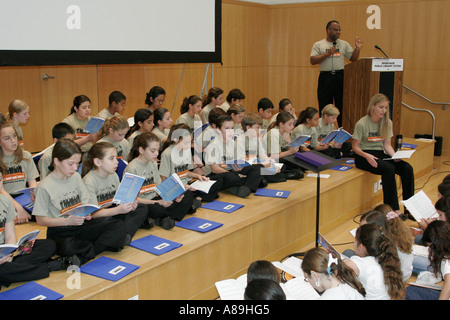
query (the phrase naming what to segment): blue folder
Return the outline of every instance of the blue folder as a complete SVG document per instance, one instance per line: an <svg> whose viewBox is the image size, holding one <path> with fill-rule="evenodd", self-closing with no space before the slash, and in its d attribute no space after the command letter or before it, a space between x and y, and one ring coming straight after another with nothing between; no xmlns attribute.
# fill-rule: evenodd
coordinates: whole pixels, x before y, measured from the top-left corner
<svg viewBox="0 0 450 320"><path fill-rule="evenodd" d="M341 165L337 166L330 168L331 170L342 171L346 171L352 169L352 168L353 167L344 165Z"/></svg>
<svg viewBox="0 0 450 320"><path fill-rule="evenodd" d="M190 217L192 218L188 218L176 223L175 225L179 227L204 233L205 233L218 228L222 226L224 224L216 222L196 217Z"/></svg>
<svg viewBox="0 0 450 320"><path fill-rule="evenodd" d="M0 293L0 300L57 300L62 299L63 295L59 293L49 289L37 283L32 281L24 284L13 289Z"/></svg>
<svg viewBox="0 0 450 320"><path fill-rule="evenodd" d="M254 193L256 197L257 196L272 197L277 198L287 198L290 194L292 192L283 190L268 189L264 188L260 188Z"/></svg>
<svg viewBox="0 0 450 320"><path fill-rule="evenodd" d="M93 261L80 267L80 272L108 280L112 281L116 281L122 278L136 270L140 268L139 266L131 264L104 256L102 256Z"/></svg>
<svg viewBox="0 0 450 320"><path fill-rule="evenodd" d="M130 243L130 246L156 255L161 255L182 246L182 244L152 235L151 235L135 240Z"/></svg>
<svg viewBox="0 0 450 320"><path fill-rule="evenodd" d="M233 212L243 207L244 207L244 205L219 201L215 199L215 201L210 202L203 205L200 207L203 208L218 211L229 213Z"/></svg>

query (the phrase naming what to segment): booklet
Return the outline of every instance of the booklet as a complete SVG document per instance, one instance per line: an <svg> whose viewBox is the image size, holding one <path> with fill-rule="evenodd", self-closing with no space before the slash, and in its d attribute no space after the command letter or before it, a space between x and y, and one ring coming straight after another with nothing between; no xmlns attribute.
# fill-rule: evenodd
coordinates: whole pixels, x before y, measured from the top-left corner
<svg viewBox="0 0 450 320"><path fill-rule="evenodd" d="M185 219L176 223L175 226L204 233L205 233L218 228L222 226L224 224L216 222L196 217L191 217L186 219Z"/></svg>
<svg viewBox="0 0 450 320"><path fill-rule="evenodd" d="M105 119L98 117L91 117L86 126L84 129L84 132L87 133L94 133L100 130L105 120Z"/></svg>
<svg viewBox="0 0 450 320"><path fill-rule="evenodd" d="M11 194L15 201L19 203L26 211L31 212L32 212L34 206L34 202L31 199L31 195L34 191L35 188L26 188L24 189L18 190L12 193Z"/></svg>
<svg viewBox="0 0 450 320"><path fill-rule="evenodd" d="M195 182L190 185L198 191L205 192L203 193L208 193L211 187L216 181L214 180L204 181L196 180Z"/></svg>
<svg viewBox="0 0 450 320"><path fill-rule="evenodd" d="M168 177L161 183L157 186L156 186L155 190L162 199L166 201L172 201L186 192L186 190L183 183L179 177L178 174L174 173Z"/></svg>
<svg viewBox="0 0 450 320"><path fill-rule="evenodd" d="M210 202L202 205L201 208L203 208L218 211L229 213L233 212L243 207L244 207L244 205L219 201L217 200Z"/></svg>
<svg viewBox="0 0 450 320"><path fill-rule="evenodd" d="M119 180L122 180L124 171L128 164L129 163L121 158L118 158L118 167L116 171L117 176L118 174Z"/></svg>
<svg viewBox="0 0 450 320"><path fill-rule="evenodd" d="M418 145L406 143L403 142L401 147L403 148L414 149L418 146Z"/></svg>
<svg viewBox="0 0 450 320"><path fill-rule="evenodd" d="M319 233L318 232L318 236L317 243L321 246L335 257L341 257L340 253Z"/></svg>
<svg viewBox="0 0 450 320"><path fill-rule="evenodd" d="M436 209L432 202L422 189L413 196L406 200L402 200L401 202L416 220L417 221L424 219L439 217Z"/></svg>
<svg viewBox="0 0 450 320"><path fill-rule="evenodd" d="M0 245L0 258L2 258L7 255L11 253L13 257L25 254L30 253L37 237L40 231L39 230L35 230L28 233L21 237L17 243L18 244L6 244Z"/></svg>
<svg viewBox="0 0 450 320"><path fill-rule="evenodd" d="M287 198L290 194L292 192L283 190L268 189L264 188L260 188L253 194L256 196L260 196L278 198Z"/></svg>
<svg viewBox="0 0 450 320"><path fill-rule="evenodd" d="M137 197L142 186L145 181L144 177L139 176L129 173L125 173L120 184L112 201L112 203L119 204L126 203L130 203L134 202Z"/></svg>
<svg viewBox="0 0 450 320"><path fill-rule="evenodd" d="M80 272L87 274L115 282L129 274L140 268L139 266L121 261L107 257L101 255L101 257L82 266L81 265Z"/></svg>
<svg viewBox="0 0 450 320"><path fill-rule="evenodd" d="M295 139L288 144L288 146L293 147L298 147L310 139L312 137L309 135L301 135Z"/></svg>
<svg viewBox="0 0 450 320"><path fill-rule="evenodd" d="M395 152L395 154L390 158L385 158L382 160L392 160L399 159L410 158L415 151L416 150L402 150Z"/></svg>
<svg viewBox="0 0 450 320"><path fill-rule="evenodd" d="M241 168L246 167L251 165L252 164L244 160L238 159L236 160L234 160L225 162L225 164L231 169L235 169L232 167L236 167Z"/></svg>
<svg viewBox="0 0 450 320"><path fill-rule="evenodd" d="M126 172L118 188L114 197L111 201L103 203L102 205L88 204L78 206L73 208L69 210L64 211L60 216L64 216L75 215L84 217L97 211L103 208L108 207L113 204L117 204L130 203L135 201L144 182L145 178Z"/></svg>
<svg viewBox="0 0 450 320"><path fill-rule="evenodd" d="M162 238L153 235L149 235L140 239L134 240L129 244L132 247L151 253L157 255L161 255L182 246L182 244Z"/></svg>
<svg viewBox="0 0 450 320"><path fill-rule="evenodd" d="M340 129L334 130L324 138L321 142L322 144L326 144L332 142L330 141L334 141L336 143L343 143L347 141L351 136L352 135L342 128L338 128Z"/></svg>
<svg viewBox="0 0 450 320"><path fill-rule="evenodd" d="M15 288L0 293L0 300L57 300L62 299L63 295L55 291L49 289L33 281L31 281Z"/></svg>

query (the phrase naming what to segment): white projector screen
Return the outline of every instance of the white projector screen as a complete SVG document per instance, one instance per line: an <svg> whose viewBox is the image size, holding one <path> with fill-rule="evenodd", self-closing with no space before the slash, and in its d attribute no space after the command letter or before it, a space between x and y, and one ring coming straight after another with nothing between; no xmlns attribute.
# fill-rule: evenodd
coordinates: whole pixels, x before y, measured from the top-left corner
<svg viewBox="0 0 450 320"><path fill-rule="evenodd" d="M221 0L40 0L0 0L1 7L0 14L0 65L60 65L83 64L157 63L198 62L221 62Z"/></svg>

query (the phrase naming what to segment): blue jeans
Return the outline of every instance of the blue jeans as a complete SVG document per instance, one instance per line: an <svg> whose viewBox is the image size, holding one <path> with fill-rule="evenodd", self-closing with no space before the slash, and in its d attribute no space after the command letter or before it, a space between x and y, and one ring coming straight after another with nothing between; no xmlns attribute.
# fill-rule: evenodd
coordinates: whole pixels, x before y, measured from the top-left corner
<svg viewBox="0 0 450 320"><path fill-rule="evenodd" d="M420 287L412 286L410 286L406 288L406 295L405 300L438 300L441 291L432 289Z"/></svg>

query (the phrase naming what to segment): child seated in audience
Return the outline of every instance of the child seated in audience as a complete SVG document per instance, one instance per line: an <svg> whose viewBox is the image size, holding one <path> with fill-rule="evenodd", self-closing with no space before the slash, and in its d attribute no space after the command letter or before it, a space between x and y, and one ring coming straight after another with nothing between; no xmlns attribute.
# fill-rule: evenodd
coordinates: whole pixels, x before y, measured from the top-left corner
<svg viewBox="0 0 450 320"><path fill-rule="evenodd" d="M161 107L157 109L156 109L153 114L154 118L154 127L152 131L158 138L160 141L160 149L166 140L171 127L173 122L171 115L171 113L165 108Z"/></svg>
<svg viewBox="0 0 450 320"><path fill-rule="evenodd" d="M294 140L298 137L302 135L308 135L312 137L307 141L300 146L300 151L309 151L312 149L318 151L323 151L329 148L329 144L319 144L318 137L317 126L319 122L319 114L318 110L312 107L307 107L306 109L301 111L298 121L295 127L292 132L292 139Z"/></svg>
<svg viewBox="0 0 450 320"><path fill-rule="evenodd" d="M235 89L230 90L227 96L225 101L219 106L218 107L222 109L226 112L227 112L230 107L234 104L242 104L245 97L244 93L239 89L235 88Z"/></svg>
<svg viewBox="0 0 450 320"><path fill-rule="evenodd" d="M193 138L195 143L194 147L197 152L203 152L210 142L219 135L217 128L217 119L221 116L228 114L220 108L216 108L212 109L208 116L208 125L203 131L197 134L194 130L194 134ZM201 151L199 151L200 148L196 148L197 146L201 147Z"/></svg>
<svg viewBox="0 0 450 320"><path fill-rule="evenodd" d="M362 225L357 229L355 239L353 246L356 254L349 259L343 260L355 273L359 280L363 285L366 292L365 300L400 300L404 299L405 293L405 287L402 274L400 261L395 244L391 241L385 229L372 223Z"/></svg>
<svg viewBox="0 0 450 320"><path fill-rule="evenodd" d="M220 174L223 180L222 189L228 189L231 194L244 198L252 193L257 191L262 181L260 173L260 168L256 166L246 166L242 167L233 164L231 169L227 163L237 160L244 162L245 154L238 155L236 144L233 138L234 130L234 123L232 119L229 115L225 115L218 118L217 123L217 128L219 135L206 147L205 154L205 174L213 180Z"/></svg>
<svg viewBox="0 0 450 320"><path fill-rule="evenodd" d="M294 154L299 151L299 147L288 146L292 140L291 133L294 127L294 118L290 113L283 111L278 114L276 121L270 125L268 130L263 139L263 145L267 155L272 159L283 164L284 169L288 179L298 179L303 178L304 175L302 169L294 164L284 159L286 157Z"/></svg>
<svg viewBox="0 0 450 320"><path fill-rule="evenodd" d="M16 131L18 135L19 145L24 149L23 134L22 128L19 126L27 123L30 117L30 109L27 103L21 100L16 99L10 102L8 109L7 117L15 126Z"/></svg>
<svg viewBox="0 0 450 320"><path fill-rule="evenodd" d="M340 113L339 109L331 104L327 104L322 110L322 115L316 128L317 130L319 143L334 130L337 129L337 119ZM351 156L351 143L348 142L340 143L332 141L329 144L329 148L322 151L327 155L334 158L338 159L342 157L346 157Z"/></svg>
<svg viewBox="0 0 450 320"><path fill-rule="evenodd" d="M83 179L90 196L90 203L98 205L103 205L112 201L120 184L119 178L116 172L118 164L117 156L117 152L114 146L107 142L99 142L94 144L85 156L83 160ZM125 227L126 235L125 245L129 243L139 228L147 221L148 215L148 211L146 205L138 205L137 201L129 203L112 204L95 212L95 217L111 217L121 220Z"/></svg>
<svg viewBox="0 0 450 320"><path fill-rule="evenodd" d="M27 254L17 255L13 252L0 258L0 286L9 287L11 283L37 280L48 277L50 271L56 271L67 267L61 259L51 259L55 252L56 248L55 241L48 239L36 239L31 250ZM13 245L17 245L17 240L14 221L16 214L11 198L6 195L0 193L0 206L1 210L0 221L0 245L8 244ZM3 176L7 171L0 163L0 189L2 188L3 180Z"/></svg>
<svg viewBox="0 0 450 320"><path fill-rule="evenodd" d="M104 119L108 119L121 114L125 109L126 101L126 97L122 92L118 91L113 91L109 96L108 100L109 104L106 108L102 109L96 116Z"/></svg>
<svg viewBox="0 0 450 320"><path fill-rule="evenodd" d="M320 248L313 248L306 252L301 265L302 271L304 272L305 280L309 282L317 291L322 293L320 300L363 300L366 292L363 286L354 273L339 257L333 257L332 254Z"/></svg>
<svg viewBox="0 0 450 320"><path fill-rule="evenodd" d="M157 109L162 106L163 102L164 104L166 94L165 89L159 86L153 86L146 95L145 104L145 108L149 109L152 113Z"/></svg>
<svg viewBox="0 0 450 320"><path fill-rule="evenodd" d="M40 158L38 162L38 168L40 176L40 181L52 170L48 169L52 162L52 153L54 145L59 139L64 139L75 140L75 132L69 124L61 122L55 125L52 129L53 145L49 146L45 151Z"/></svg>
<svg viewBox="0 0 450 320"><path fill-rule="evenodd" d="M204 124L208 123L209 119L208 117L210 112L215 109L223 103L223 91L221 88L217 87L213 87L208 90L208 94L205 97L202 104L202 109L200 113L200 117L202 121L203 125Z"/></svg>
<svg viewBox="0 0 450 320"><path fill-rule="evenodd" d="M74 129L75 133L75 141L81 148L84 153L89 150L93 143L97 138L99 132L92 133L88 133L84 130L90 119L91 105L91 101L87 96L83 95L79 95L74 98L72 107L71 108L69 116L68 116L61 121L70 125Z"/></svg>
<svg viewBox="0 0 450 320"><path fill-rule="evenodd" d="M262 179L266 179L268 183L277 182L284 182L289 176L284 174L284 165L281 169L275 165L275 161L267 156L262 143L262 138L260 134L261 130L262 120L259 116L253 113L249 113L244 116L241 122L243 133L237 137L236 142L238 150L238 154L245 154L246 161L253 163L259 163L266 168L267 168L272 172L265 171Z"/></svg>
<svg viewBox="0 0 450 320"><path fill-rule="evenodd" d="M185 192L192 192L195 200L208 202L213 201L218 198L218 194L222 187L222 179L218 176L208 193L200 192L189 186L188 184L191 179L196 179L202 181L209 181L210 179L203 175L193 172L194 166L191 149L192 140L190 128L184 123L173 125L169 133L168 138L163 146L159 170L162 181L174 173L176 173L188 190ZM197 203L194 199L195 206L200 207L202 203Z"/></svg>
<svg viewBox="0 0 450 320"><path fill-rule="evenodd" d="M267 121L271 119L274 106L271 100L267 98L263 98L258 101L257 108L258 112L257 113L263 120L262 119L263 122L261 128L262 129L268 130L269 124L269 122Z"/></svg>
<svg viewBox="0 0 450 320"><path fill-rule="evenodd" d="M264 279L257 279L248 283L244 293L244 300L286 300L286 296L283 290L279 284L272 280Z"/></svg>
<svg viewBox="0 0 450 320"><path fill-rule="evenodd" d="M202 125L202 121L199 115L202 109L202 102L201 98L195 95L191 95L190 97L185 97L182 104L180 108L181 116L177 119L176 124L185 123L192 131L194 130Z"/></svg>
<svg viewBox="0 0 450 320"><path fill-rule="evenodd" d="M153 112L146 108L142 108L137 110L134 115L134 125L130 129L125 137L129 143L130 149L136 136L144 132L150 132L154 129Z"/></svg>
<svg viewBox="0 0 450 320"><path fill-rule="evenodd" d="M37 186L37 180L39 174L30 152L23 150L19 145L18 137L15 126L11 121L0 122L0 163L5 169L5 173L3 177L4 181L0 192L9 197L12 201L17 214L16 223L20 224L28 222L31 217L27 211L16 201L10 196L15 192L27 188L33 188Z"/></svg>
<svg viewBox="0 0 450 320"><path fill-rule="evenodd" d="M450 300L450 262L449 258L450 254L450 227L449 223L439 220L435 220L429 224L424 233L423 238L423 242L429 246L429 260L431 263L432 274L437 280L442 279L444 283L441 291L427 288L412 286L406 287L406 300Z"/></svg>
<svg viewBox="0 0 450 320"><path fill-rule="evenodd" d="M193 197L191 193L186 193L171 201L165 201L160 198L155 190L156 186L162 182L160 174L158 170L157 161L160 147L159 146L160 141L156 135L151 132L145 132L135 138L128 160L128 164L124 172L126 172L144 177L145 181L138 196L137 201L139 203L147 205L149 213L149 217L153 219L156 225L168 230L174 227L176 220L181 221L186 214L194 213L193 204Z"/></svg>
<svg viewBox="0 0 450 320"><path fill-rule="evenodd" d="M287 98L284 98L280 100L279 105L279 112L278 112L272 116L269 122L269 126L276 121L276 118L279 113L283 111L289 112L294 118L294 124L297 120L297 118L296 111L292 104L291 100Z"/></svg>
<svg viewBox="0 0 450 320"><path fill-rule="evenodd" d="M104 251L118 251L122 249L126 240L124 224L116 219L96 217L94 213L86 216L71 215L67 212L79 206L91 203L91 197L77 170L81 159L81 149L74 141L66 139L60 139L55 144L52 155L52 161L53 171L46 176L38 185L35 192L36 196L33 213L39 225L47 227L47 238L56 241L56 253L60 256L69 259L72 264L80 266Z"/></svg>
<svg viewBox="0 0 450 320"><path fill-rule="evenodd" d="M241 124L242 118L244 117L245 113L245 109L242 105L238 104L234 104L228 109L227 114L230 115L234 123L234 126L235 136L239 136L243 131Z"/></svg>
<svg viewBox="0 0 450 320"><path fill-rule="evenodd" d="M125 139L125 135L126 135L129 129L129 125L127 120L124 116L118 115L105 120L101 129L100 130L97 142L109 142L116 148L117 154L118 159L127 159L130 152L130 146L129 142Z"/></svg>

